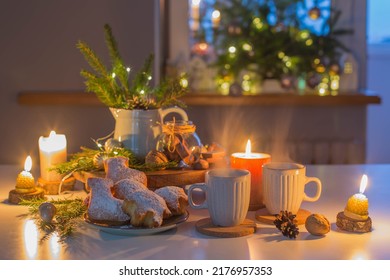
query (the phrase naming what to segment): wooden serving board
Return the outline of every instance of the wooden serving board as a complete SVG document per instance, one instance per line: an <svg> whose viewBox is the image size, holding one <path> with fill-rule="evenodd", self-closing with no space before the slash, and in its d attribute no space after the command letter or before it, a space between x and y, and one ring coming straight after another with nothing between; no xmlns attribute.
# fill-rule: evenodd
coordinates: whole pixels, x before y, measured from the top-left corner
<svg viewBox="0 0 390 280"><path fill-rule="evenodd" d="M181 186L205 182L205 174L207 170L163 170L161 171L145 172L147 177L147 184L149 189L154 189L166 186Z"/></svg>
<svg viewBox="0 0 390 280"><path fill-rule="evenodd" d="M256 232L257 227L255 222L249 219L245 219L243 223L237 226L225 227L217 226L213 224L211 218L205 218L196 222L195 226L197 231L203 234L211 236L226 238L240 237L252 234Z"/></svg>
<svg viewBox="0 0 390 280"><path fill-rule="evenodd" d="M160 188L166 186L181 186L193 184L198 183L203 183L205 180L205 175L208 170L163 170L159 171L155 171L145 172L147 179L147 185L149 189L155 189ZM93 177L105 177L105 172L75 172L74 175L75 178L85 184L88 178ZM88 186L86 189L89 190Z"/></svg>

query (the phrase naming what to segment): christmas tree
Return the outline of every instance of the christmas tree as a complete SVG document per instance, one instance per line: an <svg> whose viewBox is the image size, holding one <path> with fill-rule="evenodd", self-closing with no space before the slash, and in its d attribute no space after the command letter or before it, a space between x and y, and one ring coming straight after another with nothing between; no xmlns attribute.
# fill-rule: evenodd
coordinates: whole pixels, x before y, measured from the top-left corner
<svg viewBox="0 0 390 280"><path fill-rule="evenodd" d="M339 79L340 66L339 61L341 55L349 50L339 40L340 35L351 33L351 30L337 29L336 25L341 13L331 8L329 0L248 0L244 1L236 0L203 1L203 13L199 14L197 27L193 34L193 55L203 57L210 67L216 67L217 71L216 82L220 89L232 84L239 85L245 93L253 91L253 84L265 81L267 79L278 79L283 88L291 89L297 87L297 79L303 79L305 85L311 88L315 88L320 92L330 90L332 80ZM204 44L212 45L213 53L200 51L207 49ZM194 27L194 18L192 23Z"/></svg>

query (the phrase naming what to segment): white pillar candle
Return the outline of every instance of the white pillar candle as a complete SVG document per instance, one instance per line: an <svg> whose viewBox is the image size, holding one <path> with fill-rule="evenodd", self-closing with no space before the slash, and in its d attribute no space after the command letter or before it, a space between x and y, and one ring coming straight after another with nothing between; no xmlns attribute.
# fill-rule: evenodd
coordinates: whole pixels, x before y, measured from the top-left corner
<svg viewBox="0 0 390 280"><path fill-rule="evenodd" d="M47 181L61 181L62 177L63 176L54 171L49 171L49 167L50 168L57 164L62 163L67 161L67 144L65 135L61 134L56 134L56 131L51 131L49 137L45 137L41 136L39 139L40 166L41 178Z"/></svg>

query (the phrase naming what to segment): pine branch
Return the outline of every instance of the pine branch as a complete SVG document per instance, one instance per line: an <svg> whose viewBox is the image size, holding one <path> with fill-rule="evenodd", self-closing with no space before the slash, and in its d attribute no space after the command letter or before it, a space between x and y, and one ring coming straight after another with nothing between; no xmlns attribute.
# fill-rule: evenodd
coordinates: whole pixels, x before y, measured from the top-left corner
<svg viewBox="0 0 390 280"><path fill-rule="evenodd" d="M160 93L156 94L157 98L157 103L161 108L166 107L174 105L176 105L180 107L185 107L185 104L181 101L178 99L183 96L187 93L187 89L182 87L180 83L180 79L175 79L173 80L167 80L161 83L161 87L159 88L159 92Z"/></svg>
<svg viewBox="0 0 390 280"><path fill-rule="evenodd" d="M81 75L87 79L87 89L91 91L98 90L101 100L110 100L110 103L103 103L110 107L112 103L112 99L113 95L117 101L117 94L118 90L115 81L109 73L104 65L93 50L85 43L81 41L78 42L77 47L81 52L88 63L97 74L95 77L92 73L87 74L88 72L84 70L81 71Z"/></svg>
<svg viewBox="0 0 390 280"><path fill-rule="evenodd" d="M78 224L82 221L82 217L87 212L87 208L82 199L78 198L74 199L55 199L48 201L51 203L56 207L56 213L52 222L48 223L42 220L39 214L39 206L48 200L43 199L23 200L18 204L28 206L28 213L20 215L21 218L32 218L42 233L43 234L40 240L41 243L49 239L53 234L57 234L60 242L64 242L76 232Z"/></svg>
<svg viewBox="0 0 390 280"><path fill-rule="evenodd" d="M95 93L101 102L109 107L127 109L143 109L143 110L160 108L161 106L178 105L185 105L180 101L176 99L186 92L172 84L172 88L176 93L169 92L165 94L161 94L158 90L159 86L153 87L149 85L152 78L152 69L154 57L152 54L147 58L141 70L137 72L131 84L129 83L130 71L125 65L119 52L118 45L110 26L104 24L105 40L110 55L112 68L108 71L96 54L86 43L79 41L77 47L81 52L91 67L96 73L92 73L85 70L81 70L81 74L85 79L85 84L88 91ZM166 98L162 103L161 99L162 97Z"/></svg>
<svg viewBox="0 0 390 280"><path fill-rule="evenodd" d="M117 60L121 61L121 57L119 53L116 40L113 35L111 27L107 24L105 24L104 27L105 34L105 38L106 44L109 50L109 52L111 59L113 62Z"/></svg>
<svg viewBox="0 0 390 280"><path fill-rule="evenodd" d="M133 86L131 90L133 94L139 95L142 90L146 93L150 92L149 87L149 83L152 77L151 72L152 74L152 66L154 58L154 57L153 53L152 55L151 53L144 63L143 67L141 69L136 75L133 81Z"/></svg>
<svg viewBox="0 0 390 280"><path fill-rule="evenodd" d="M104 65L93 50L88 46L85 42L79 41L76 46L81 52L86 60L93 70L99 74L101 76L107 76L108 74L106 67Z"/></svg>
<svg viewBox="0 0 390 280"><path fill-rule="evenodd" d="M86 79L85 83L86 87L89 92L95 93L99 100L104 104L110 107L115 105L114 104L116 103L116 99L114 95L113 97L110 90L107 90L110 86L105 85L105 80L103 80L99 78L91 73L85 70L81 70L81 75Z"/></svg>
<svg viewBox="0 0 390 280"><path fill-rule="evenodd" d="M111 27L107 24L104 25L105 34L105 38L106 44L108 48L111 61L113 65L113 72L118 79L121 84L121 91L125 92L125 97L120 97L119 102L123 102L129 97L130 93L128 78L129 78L129 74L119 52L117 43L115 38L113 35Z"/></svg>

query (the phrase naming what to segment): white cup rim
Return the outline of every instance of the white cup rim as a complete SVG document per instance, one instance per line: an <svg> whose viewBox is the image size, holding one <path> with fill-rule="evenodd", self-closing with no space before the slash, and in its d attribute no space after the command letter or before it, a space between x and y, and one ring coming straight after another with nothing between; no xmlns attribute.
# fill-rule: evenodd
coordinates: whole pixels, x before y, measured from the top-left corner
<svg viewBox="0 0 390 280"><path fill-rule="evenodd" d="M289 162L270 162L264 164L263 167L264 168L272 170L286 171L289 170L300 170L305 169L305 165L299 163Z"/></svg>
<svg viewBox="0 0 390 280"><path fill-rule="evenodd" d="M218 168L214 169L207 171L207 176L215 178L234 178L246 176L250 174L250 172L249 171L245 169L229 168Z"/></svg>

